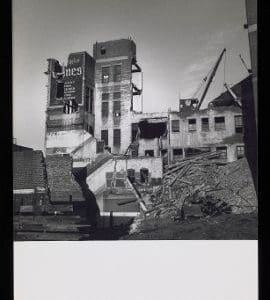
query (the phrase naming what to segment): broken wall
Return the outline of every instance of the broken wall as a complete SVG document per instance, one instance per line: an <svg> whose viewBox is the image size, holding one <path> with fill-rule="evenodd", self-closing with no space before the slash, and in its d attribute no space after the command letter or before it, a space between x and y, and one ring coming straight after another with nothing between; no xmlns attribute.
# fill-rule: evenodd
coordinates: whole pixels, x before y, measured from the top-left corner
<svg viewBox="0 0 270 300"><path fill-rule="evenodd" d="M127 169L134 169L138 174L142 168L146 168L149 170L149 174L150 182L152 179L157 180L161 178L163 173L163 166L161 157L141 157L136 158L122 159L117 159L116 168L116 172L126 172ZM96 194L99 190L106 187L106 173L114 172L115 162L111 159L104 164L94 172L88 176L86 180L89 187L91 191L92 191Z"/></svg>
<svg viewBox="0 0 270 300"><path fill-rule="evenodd" d="M212 147L212 150L216 150L215 147L223 146L227 146L227 153L228 161L236 160L236 146L244 145L242 133L236 133L235 128L235 116L243 115L240 107L232 106L229 107L215 107L211 109L206 109L187 114L171 113L170 116L170 121L175 120L179 120L180 124L179 128L179 132L172 132L171 121L170 124L170 142L172 149L183 148L187 148ZM215 129L215 117L225 117L225 127L219 130ZM202 129L202 118L208 118L209 122L209 129L204 131ZM189 119L196 119L196 124L192 130L189 126Z"/></svg>

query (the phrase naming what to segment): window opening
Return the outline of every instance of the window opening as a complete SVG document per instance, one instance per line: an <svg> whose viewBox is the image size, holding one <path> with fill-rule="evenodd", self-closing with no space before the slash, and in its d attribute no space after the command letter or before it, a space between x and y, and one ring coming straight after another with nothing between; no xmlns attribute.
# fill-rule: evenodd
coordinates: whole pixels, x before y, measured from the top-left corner
<svg viewBox="0 0 270 300"><path fill-rule="evenodd" d="M113 116L116 117L120 117L121 115L121 105L120 101L114 101L113 104Z"/></svg>
<svg viewBox="0 0 270 300"><path fill-rule="evenodd" d="M114 129L113 144L115 147L120 147L121 139L121 130L119 129Z"/></svg>
<svg viewBox="0 0 270 300"><path fill-rule="evenodd" d="M209 131L209 118L202 118L201 121L201 130L204 131Z"/></svg>
<svg viewBox="0 0 270 300"><path fill-rule="evenodd" d="M102 118L107 118L109 113L109 102L102 102Z"/></svg>
<svg viewBox="0 0 270 300"><path fill-rule="evenodd" d="M154 150L145 150L145 156L152 157L154 157Z"/></svg>
<svg viewBox="0 0 270 300"><path fill-rule="evenodd" d="M121 65L115 65L113 68L113 81L116 82L120 82L121 80Z"/></svg>
<svg viewBox="0 0 270 300"><path fill-rule="evenodd" d="M189 119L188 122L188 130L189 132L194 131L196 131L196 119Z"/></svg>
<svg viewBox="0 0 270 300"><path fill-rule="evenodd" d="M180 130L180 121L178 120L172 120L171 122L172 132L179 132Z"/></svg>
<svg viewBox="0 0 270 300"><path fill-rule="evenodd" d="M238 133L242 133L243 131L243 123L242 116L235 116L235 132Z"/></svg>
<svg viewBox="0 0 270 300"><path fill-rule="evenodd" d="M243 146L237 146L236 150L237 152L237 159L239 159L245 156L245 147Z"/></svg>
<svg viewBox="0 0 270 300"><path fill-rule="evenodd" d="M104 145L107 146L108 146L108 130L101 130L101 140L105 141L104 142Z"/></svg>
<svg viewBox="0 0 270 300"><path fill-rule="evenodd" d="M109 76L110 68L108 67L102 67L102 83L108 83L109 81Z"/></svg>
<svg viewBox="0 0 270 300"><path fill-rule="evenodd" d="M216 131L225 130L225 117L215 117L215 129Z"/></svg>

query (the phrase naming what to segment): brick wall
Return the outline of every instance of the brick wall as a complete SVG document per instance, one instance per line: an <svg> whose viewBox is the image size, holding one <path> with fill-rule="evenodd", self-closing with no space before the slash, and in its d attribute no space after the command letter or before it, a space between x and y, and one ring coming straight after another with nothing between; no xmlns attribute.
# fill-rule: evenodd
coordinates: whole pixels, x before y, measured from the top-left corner
<svg viewBox="0 0 270 300"><path fill-rule="evenodd" d="M113 153L124 153L131 142L131 112L132 90L132 86L131 81L132 77L131 70L132 60L135 56L136 46L131 40L119 40L117 41L111 41L103 43L98 43L94 45L94 56L96 60L95 77L95 126L95 136L100 139L101 135L101 130L108 130L108 144ZM116 100L116 101L120 100L121 106L121 117L113 117L113 93L115 92L121 92L121 98ZM101 112L102 102L102 93L109 93L110 95L108 100L109 106L109 113L108 118L102 118ZM114 147L113 142L113 129L121 129L121 147ZM121 65L121 82L113 82L113 70L116 65ZM102 83L102 67L109 67L109 83ZM101 52L102 47L106 48L106 53L102 55Z"/></svg>
<svg viewBox="0 0 270 300"><path fill-rule="evenodd" d="M71 156L67 155L49 155L46 159L48 182L52 202L65 202L84 201L83 195L81 189L79 185L75 180L72 174L72 160Z"/></svg>

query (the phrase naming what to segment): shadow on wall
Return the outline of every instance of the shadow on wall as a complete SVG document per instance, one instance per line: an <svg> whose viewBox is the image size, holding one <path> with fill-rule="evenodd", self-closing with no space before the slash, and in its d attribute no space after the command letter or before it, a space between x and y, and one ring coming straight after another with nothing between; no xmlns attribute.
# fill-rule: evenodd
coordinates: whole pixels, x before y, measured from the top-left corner
<svg viewBox="0 0 270 300"><path fill-rule="evenodd" d="M85 180L85 177L80 173L75 175L76 180L80 186L85 200L84 205L82 206L77 207L77 210L81 215L85 217L87 223L90 223L95 229L97 226L97 222L100 215L100 211L98 205L96 201L96 198L94 194L89 188Z"/></svg>

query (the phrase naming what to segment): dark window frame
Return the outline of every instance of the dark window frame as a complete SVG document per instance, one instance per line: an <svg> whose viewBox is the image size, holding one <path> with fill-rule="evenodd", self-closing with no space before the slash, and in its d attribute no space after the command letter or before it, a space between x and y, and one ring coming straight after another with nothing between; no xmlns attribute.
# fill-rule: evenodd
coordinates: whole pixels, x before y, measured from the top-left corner
<svg viewBox="0 0 270 300"><path fill-rule="evenodd" d="M243 119L242 115L236 115L234 116L235 126L235 133L243 133ZM240 123L239 121L240 119Z"/></svg>
<svg viewBox="0 0 270 300"><path fill-rule="evenodd" d="M113 99L121 99L121 92L119 91L115 92L113 94Z"/></svg>
<svg viewBox="0 0 270 300"><path fill-rule="evenodd" d="M110 67L108 66L104 66L103 68L102 66L101 75L102 83L109 83L110 79Z"/></svg>
<svg viewBox="0 0 270 300"><path fill-rule="evenodd" d="M183 156L183 149L181 148L173 148L173 156ZM179 153L177 154L178 151L182 153L180 155Z"/></svg>
<svg viewBox="0 0 270 300"><path fill-rule="evenodd" d="M113 146L116 147L120 147L121 145L121 129L114 129L113 132Z"/></svg>
<svg viewBox="0 0 270 300"><path fill-rule="evenodd" d="M109 114L109 102L103 101L101 107L101 114L102 118L108 118Z"/></svg>
<svg viewBox="0 0 270 300"><path fill-rule="evenodd" d="M102 101L108 101L109 100L110 94L107 92L103 92L105 93L102 93L101 97Z"/></svg>
<svg viewBox="0 0 270 300"><path fill-rule="evenodd" d="M122 65L120 64L116 65L114 65L113 68L113 82L121 82L122 72Z"/></svg>
<svg viewBox="0 0 270 300"><path fill-rule="evenodd" d="M236 153L237 159L239 159L245 157L245 146L243 145L240 145L236 146ZM241 149L240 151L238 150Z"/></svg>
<svg viewBox="0 0 270 300"><path fill-rule="evenodd" d="M201 118L201 131L205 132L209 131L209 117L203 117L205 118ZM204 121L208 120L207 121L207 122Z"/></svg>
<svg viewBox="0 0 270 300"><path fill-rule="evenodd" d="M219 117L214 117L215 131L221 131L226 130L225 116L217 116ZM223 120L223 121L220 120L224 119Z"/></svg>
<svg viewBox="0 0 270 300"><path fill-rule="evenodd" d="M197 131L197 119L195 118L191 118L193 119L188 119L188 132L193 132Z"/></svg>
<svg viewBox="0 0 270 300"><path fill-rule="evenodd" d="M174 120L171 120L171 130L173 133L178 132L180 132L180 120L176 120L178 119Z"/></svg>
<svg viewBox="0 0 270 300"><path fill-rule="evenodd" d="M154 150L152 149L149 149L145 150L145 156L154 157Z"/></svg>
<svg viewBox="0 0 270 300"><path fill-rule="evenodd" d="M113 101L113 117L116 118L121 117L121 101L116 100L118 101Z"/></svg>
<svg viewBox="0 0 270 300"><path fill-rule="evenodd" d="M108 129L104 129L102 130L101 131L101 140L105 141L104 142L104 145L107 146L108 146Z"/></svg>

